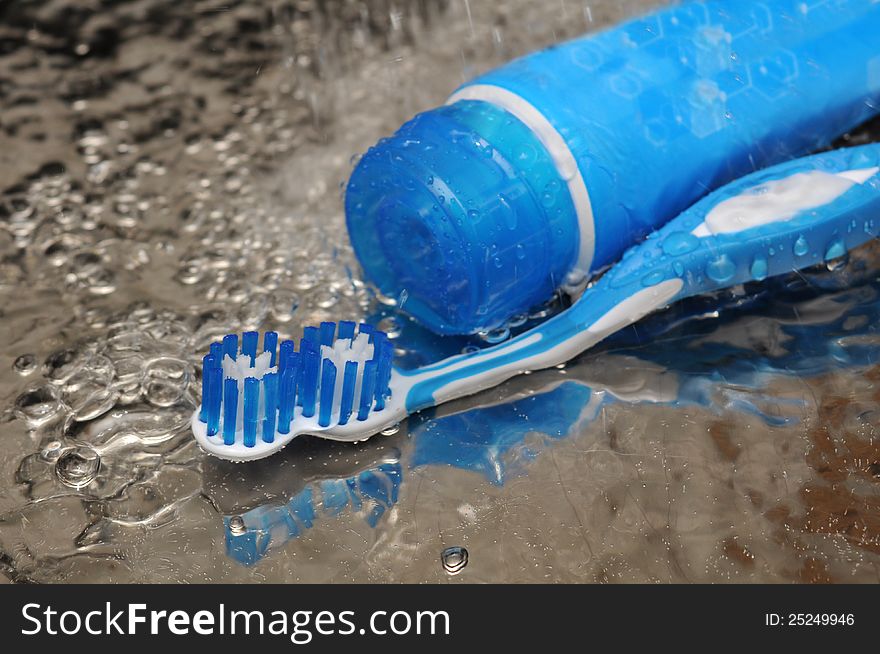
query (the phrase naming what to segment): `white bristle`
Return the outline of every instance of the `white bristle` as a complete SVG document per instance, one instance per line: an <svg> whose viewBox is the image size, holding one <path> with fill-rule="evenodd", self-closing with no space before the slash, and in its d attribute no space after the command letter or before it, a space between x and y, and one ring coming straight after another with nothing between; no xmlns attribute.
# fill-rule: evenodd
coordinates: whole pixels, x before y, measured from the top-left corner
<svg viewBox="0 0 880 654"><path fill-rule="evenodd" d="M234 361L227 353L221 362L224 379L231 378L236 380L238 387L238 403L236 417L236 426L237 438L241 437L243 430L244 398L244 380L249 377L261 380L265 374L277 372L277 366L271 366L271 352L263 352L255 357L253 366L250 365L250 359L248 355L240 354ZM262 383L260 387L259 415L264 415L264 391ZM223 413L221 408L221 429Z"/></svg>
<svg viewBox="0 0 880 654"><path fill-rule="evenodd" d="M368 334L358 334L353 340L347 339L336 339L332 346L321 346L321 358L331 360L337 368L337 374L335 386L332 412L333 416L338 414L341 402L345 365L349 361L355 361L358 365L355 388L354 409L356 413L361 390L364 367L364 363L372 358L374 353L374 345L370 343Z"/></svg>

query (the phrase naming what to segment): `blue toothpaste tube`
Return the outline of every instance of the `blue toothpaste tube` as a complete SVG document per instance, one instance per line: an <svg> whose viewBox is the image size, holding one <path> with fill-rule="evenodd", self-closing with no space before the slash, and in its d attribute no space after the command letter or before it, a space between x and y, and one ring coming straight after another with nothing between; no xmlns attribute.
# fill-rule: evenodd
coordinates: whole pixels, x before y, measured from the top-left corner
<svg viewBox="0 0 880 654"><path fill-rule="evenodd" d="M559 286L602 270L618 259L624 250L719 186L752 171L829 145L833 140L877 113L880 100L880 3L866 0L748 2L739 0L686 3L519 59L469 82L453 93L446 105L420 114L368 151L355 168L346 190L345 209L351 242L368 278L386 295L397 297L404 310L438 333L465 334L491 330L547 300Z"/></svg>

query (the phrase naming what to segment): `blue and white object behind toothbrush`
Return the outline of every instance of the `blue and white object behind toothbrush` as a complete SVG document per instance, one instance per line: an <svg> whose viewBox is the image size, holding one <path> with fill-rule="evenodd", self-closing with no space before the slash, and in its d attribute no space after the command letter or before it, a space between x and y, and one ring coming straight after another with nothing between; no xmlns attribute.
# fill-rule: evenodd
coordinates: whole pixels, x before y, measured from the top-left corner
<svg viewBox="0 0 880 654"><path fill-rule="evenodd" d="M424 408L483 390L525 371L561 364L649 313L685 297L785 273L839 257L877 235L880 224L880 143L808 156L748 175L710 194L630 250L569 308L546 322L502 344L409 371L391 367L391 346L385 335L362 324L356 336L353 323L323 323L320 329L308 328L298 353L287 340L275 358L275 336L263 337L269 352L256 356L256 333L248 333L235 362L235 336L213 345L205 364L203 407L193 415L192 427L199 444L208 452L231 460L257 459L277 451L298 434L307 433L342 441L361 440Z"/></svg>
<svg viewBox="0 0 880 654"><path fill-rule="evenodd" d="M402 309L439 334L469 334L492 330L547 300L557 288L605 269L646 234L668 222L707 193L754 170L823 149L880 111L880 1L836 0L832 2L707 0L678 2L649 15L518 59L466 83L451 96L447 105L421 113L363 155L352 174L346 191L345 206L350 241L368 279L390 298L407 294Z"/></svg>

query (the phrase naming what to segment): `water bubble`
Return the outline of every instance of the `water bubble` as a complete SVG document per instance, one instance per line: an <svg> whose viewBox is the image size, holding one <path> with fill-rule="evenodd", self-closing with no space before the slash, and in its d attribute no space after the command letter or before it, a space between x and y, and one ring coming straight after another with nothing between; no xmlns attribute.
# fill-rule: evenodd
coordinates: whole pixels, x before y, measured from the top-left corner
<svg viewBox="0 0 880 654"><path fill-rule="evenodd" d="M672 256L678 256L694 251L700 244L699 238L688 232L673 232L663 239L661 246L662 251L666 254Z"/></svg>
<svg viewBox="0 0 880 654"><path fill-rule="evenodd" d="M59 441L55 440L48 443L43 449L40 454L43 459L47 461L55 461L60 455L63 449L63 444Z"/></svg>
<svg viewBox="0 0 880 654"><path fill-rule="evenodd" d="M63 388L63 397L73 416L78 421L85 421L90 420L109 411L115 404L119 393L101 376L91 371L81 378L76 378L74 383L70 383Z"/></svg>
<svg viewBox="0 0 880 654"><path fill-rule="evenodd" d="M470 344L463 347L461 353L465 355L469 355L474 354L480 351L480 349L478 346Z"/></svg>
<svg viewBox="0 0 880 654"><path fill-rule="evenodd" d="M24 376L32 373L36 369L37 363L35 355L30 353L26 353L16 358L13 364L13 370L19 374Z"/></svg>
<svg viewBox="0 0 880 654"><path fill-rule="evenodd" d="M806 255L809 250L809 246L808 243L803 235L800 235L795 242L793 249L795 256L802 256Z"/></svg>
<svg viewBox="0 0 880 654"><path fill-rule="evenodd" d="M825 253L824 258L826 262L841 258L846 254L846 247L842 240L834 240L828 247Z"/></svg>
<svg viewBox="0 0 880 654"><path fill-rule="evenodd" d="M29 390L17 397L15 404L15 413L34 427L44 423L57 413L61 406L56 389L48 385Z"/></svg>
<svg viewBox="0 0 880 654"><path fill-rule="evenodd" d="M441 562L444 569L449 575L457 575L468 565L468 551L464 547L454 546L443 550L441 554Z"/></svg>
<svg viewBox="0 0 880 654"><path fill-rule="evenodd" d="M378 330L385 332L388 337L393 339L399 337L402 332L402 328L400 320L394 316L387 316L378 322L376 326Z"/></svg>
<svg viewBox="0 0 880 654"><path fill-rule="evenodd" d="M649 273L642 278L641 282L643 286L647 287L654 286L662 281L666 276L663 270L656 270Z"/></svg>
<svg viewBox="0 0 880 654"><path fill-rule="evenodd" d="M90 447L82 445L66 450L58 459L55 465L56 475L61 482L70 487L77 489L82 489L93 481L97 475L101 462L100 456Z"/></svg>
<svg viewBox="0 0 880 654"><path fill-rule="evenodd" d="M61 383L66 381L83 367L87 363L88 357L87 353L81 350L73 349L66 349L51 354L46 360L44 364L44 376L52 382Z"/></svg>
<svg viewBox="0 0 880 654"><path fill-rule="evenodd" d="M246 526L244 521L241 516L233 516L229 521L228 525L231 533L234 535L240 535L246 532Z"/></svg>
<svg viewBox="0 0 880 654"><path fill-rule="evenodd" d="M728 255L724 254L707 265L706 273L711 280L720 283L724 283L730 280L734 276L736 269L735 265Z"/></svg>
<svg viewBox="0 0 880 654"><path fill-rule="evenodd" d="M846 253L834 259L826 260L825 265L827 270L832 272L840 269L847 265L848 259L847 253Z"/></svg>
<svg viewBox="0 0 880 654"><path fill-rule="evenodd" d="M395 434L399 432L400 428L400 423L396 423L389 426L379 432L383 436L390 436Z"/></svg>
<svg viewBox="0 0 880 654"><path fill-rule="evenodd" d="M510 329L506 327L499 327L479 334L484 341L490 344L496 344L508 339L510 335Z"/></svg>
<svg viewBox="0 0 880 654"><path fill-rule="evenodd" d="M507 228L512 231L516 229L518 224L518 218L515 210L504 195L499 195L498 199L502 221Z"/></svg>
<svg viewBox="0 0 880 654"><path fill-rule="evenodd" d="M586 272L578 268L575 268L567 273L563 281L562 288L571 293L577 292L587 280L588 276Z"/></svg>
<svg viewBox="0 0 880 654"><path fill-rule="evenodd" d="M768 265L766 259L758 257L753 260L750 269L750 273L753 279L757 281L762 281L767 277L768 271Z"/></svg>

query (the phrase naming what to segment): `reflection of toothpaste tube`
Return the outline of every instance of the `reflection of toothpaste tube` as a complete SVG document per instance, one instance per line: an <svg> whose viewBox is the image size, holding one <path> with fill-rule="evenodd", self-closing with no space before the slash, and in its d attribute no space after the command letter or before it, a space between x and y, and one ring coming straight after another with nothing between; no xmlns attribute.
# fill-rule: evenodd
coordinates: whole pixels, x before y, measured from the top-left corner
<svg viewBox="0 0 880 654"><path fill-rule="evenodd" d="M489 329L547 299L575 270L593 272L612 262L639 237L669 220L710 190L749 171L819 148L876 113L880 96L880 4L870 0L745 2L720 0L688 3L520 59L470 82L454 93L448 105L419 115L366 153L351 176L345 200L351 241L368 277L386 294L400 296L404 309L433 329L445 333L469 333Z"/></svg>

